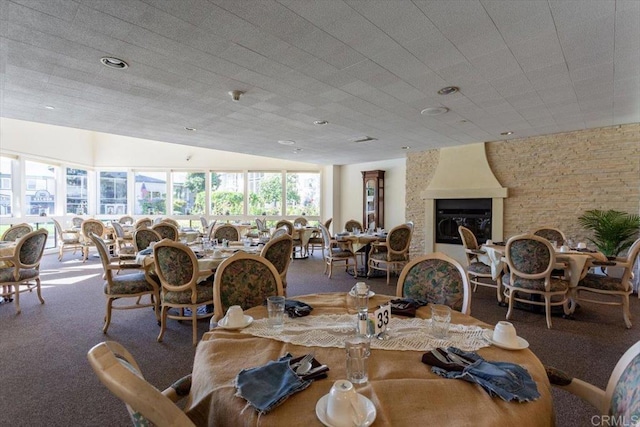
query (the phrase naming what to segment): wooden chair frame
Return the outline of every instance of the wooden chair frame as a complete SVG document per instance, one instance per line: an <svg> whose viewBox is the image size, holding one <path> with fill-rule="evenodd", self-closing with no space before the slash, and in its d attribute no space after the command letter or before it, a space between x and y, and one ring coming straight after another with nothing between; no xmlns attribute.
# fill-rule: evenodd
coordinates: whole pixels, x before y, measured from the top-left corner
<svg viewBox="0 0 640 427"><path fill-rule="evenodd" d="M350 264L349 260L353 259L354 267L354 276L358 271L358 267L357 254L353 251L352 242L347 240L339 242L335 239L329 238L329 233L325 226L319 223L319 225L323 238L323 257L325 265L325 269L323 274L327 274L328 270L328 277L331 278L333 266L336 263L345 262L345 270L347 272ZM333 248L338 248L351 253L351 256L341 256L339 257L333 256Z"/></svg>
<svg viewBox="0 0 640 427"><path fill-rule="evenodd" d="M478 256L487 253L481 250L476 238L472 231L466 227L462 226L458 226L458 231L465 249L465 253L467 262L467 274L470 284L473 285L473 292L476 292L478 285L496 289L496 296L498 303L503 304L502 274L500 273L494 281L490 272L489 274L468 270L472 263L477 262L481 262Z"/></svg>
<svg viewBox="0 0 640 427"><path fill-rule="evenodd" d="M15 224L9 227L2 235L0 240L5 241L16 241L20 238L29 233L33 231L33 229L30 224L24 223L18 223L20 224Z"/></svg>
<svg viewBox="0 0 640 427"><path fill-rule="evenodd" d="M58 260L62 262L64 251L73 250L74 255L78 249L83 250L83 245L80 239L80 235L79 231L75 230L64 230L61 225L58 221L52 218L56 232L57 237L58 253ZM71 235L76 236L72 239L65 239L65 235L69 236ZM71 242L69 241L65 242L65 240L72 240Z"/></svg>
<svg viewBox="0 0 640 427"><path fill-rule="evenodd" d="M397 272L409 261L409 250L412 237L412 228L405 224L401 224L390 230L384 242L372 242L369 252L367 271L367 277L371 276L371 270L386 271L386 284L390 285L390 275L392 271ZM400 250L395 250L390 246L390 242L393 237L393 235L403 229L409 230L409 237L404 247ZM379 251L386 252L387 256L387 260L375 259L371 255ZM394 256L403 256L404 259L400 260L394 260L390 259ZM380 264L384 264L384 268L380 265Z"/></svg>
<svg viewBox="0 0 640 427"><path fill-rule="evenodd" d="M289 247L289 255L286 260L286 264L284 266L281 271L278 271L282 282L283 292L286 296L287 281L286 278L289 266L290 265L293 251L293 239L287 234L277 238L271 239L265 245L261 251L260 255L271 262L275 265L272 260L268 255L272 247L277 245L284 244L280 242L286 241Z"/></svg>

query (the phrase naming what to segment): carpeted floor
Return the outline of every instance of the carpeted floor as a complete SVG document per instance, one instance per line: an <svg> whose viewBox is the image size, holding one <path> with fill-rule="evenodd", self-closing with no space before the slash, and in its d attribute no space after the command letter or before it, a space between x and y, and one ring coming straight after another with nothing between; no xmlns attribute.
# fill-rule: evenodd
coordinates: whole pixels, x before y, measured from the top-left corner
<svg viewBox="0 0 640 427"><path fill-rule="evenodd" d="M101 385L86 361L86 352L95 344L107 339L120 341L136 357L148 381L162 389L191 370L195 350L191 345L191 327L189 323L170 322L162 344L156 342L158 327L151 309L115 311L107 336L101 332L105 303L102 288L102 268L98 258L91 257L85 265L79 261L77 255L65 254L65 259L61 264L53 254L43 257L42 269L44 305L40 305L35 294L21 294L22 315L16 316L12 303L0 303L0 374L2 379L0 425L23 426L125 426L130 424L124 405ZM603 389L615 364L628 347L640 339L639 323L629 330L625 329L620 308L582 304L573 321L554 316L552 330L547 329L543 315L517 309L512 319L520 335L529 341L531 350L546 364L560 368ZM292 297L303 294L349 290L357 281L337 267L331 280L323 275L323 265L318 254L308 259L292 261L288 277L288 295ZM568 394L554 389L554 398L558 426L591 426L591 418L598 411ZM496 305L494 289L482 287L472 297L472 315L492 325L504 318L507 309ZM388 287L384 278L365 280L376 293L394 294L396 277ZM634 294L631 309L637 324L640 302ZM199 328L200 335L208 329L208 321L200 321Z"/></svg>

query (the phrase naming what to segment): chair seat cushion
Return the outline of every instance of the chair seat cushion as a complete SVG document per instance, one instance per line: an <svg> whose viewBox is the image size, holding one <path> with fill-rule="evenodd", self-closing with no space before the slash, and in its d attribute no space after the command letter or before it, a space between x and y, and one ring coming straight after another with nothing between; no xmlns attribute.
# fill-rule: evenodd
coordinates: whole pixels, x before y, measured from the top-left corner
<svg viewBox="0 0 640 427"><path fill-rule="evenodd" d="M6 268L0 269L0 283L16 282L14 275L15 267ZM30 279L34 279L39 276L39 270L35 269L20 269L18 282L25 281Z"/></svg>
<svg viewBox="0 0 640 427"><path fill-rule="evenodd" d="M189 289L188 291L178 292L164 292L162 301L171 304L192 304L191 297L192 293ZM197 297L197 303L202 303L213 300L213 287L211 281L206 280L196 286Z"/></svg>
<svg viewBox="0 0 640 427"><path fill-rule="evenodd" d="M144 272L135 272L137 273L114 275L112 279L112 285L110 289L107 282L105 282L104 289L105 294L113 295L116 294L137 294L137 293L153 291L152 285L147 281Z"/></svg>
<svg viewBox="0 0 640 427"><path fill-rule="evenodd" d="M506 286L512 286L517 288L541 291L545 292L544 279L525 279L520 277L516 277L513 286L510 281L512 277L508 274L505 274L503 278L503 284ZM550 281L550 292L560 292L567 291L569 287L569 283L567 281L552 277Z"/></svg>
<svg viewBox="0 0 640 427"><path fill-rule="evenodd" d="M333 258L340 258L353 257L354 253L350 251L342 249L343 248L333 248L332 247L330 256Z"/></svg>
<svg viewBox="0 0 640 427"><path fill-rule="evenodd" d="M608 291L627 291L620 278L616 278L589 273L579 282L578 286L582 287Z"/></svg>
<svg viewBox="0 0 640 427"><path fill-rule="evenodd" d="M369 257L374 260L379 261L406 261L407 259L405 255L404 254L390 253L389 253L385 251L383 252L377 252L371 253Z"/></svg>
<svg viewBox="0 0 640 427"><path fill-rule="evenodd" d="M309 240L309 244L323 244L323 239L321 238L311 237Z"/></svg>
<svg viewBox="0 0 640 427"><path fill-rule="evenodd" d="M63 244L78 244L80 241L79 237L66 237L68 238L63 238L62 241Z"/></svg>
<svg viewBox="0 0 640 427"><path fill-rule="evenodd" d="M481 262L472 262L467 268L469 273L475 273L480 274L491 275L491 267L488 265Z"/></svg>

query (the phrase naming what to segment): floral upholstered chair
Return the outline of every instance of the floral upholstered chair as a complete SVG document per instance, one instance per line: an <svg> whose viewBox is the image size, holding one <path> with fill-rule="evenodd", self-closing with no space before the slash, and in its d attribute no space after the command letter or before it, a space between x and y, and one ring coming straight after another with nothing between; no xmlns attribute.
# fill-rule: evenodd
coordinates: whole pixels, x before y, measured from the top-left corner
<svg viewBox="0 0 640 427"><path fill-rule="evenodd" d="M368 268L367 275L369 276L372 270L379 270L386 271L387 281L388 286L390 283L390 275L392 271L399 272L409 259L409 250L412 234L412 229L406 224L402 224L390 230L384 242L372 242L368 257Z"/></svg>
<svg viewBox="0 0 640 427"><path fill-rule="evenodd" d="M323 237L323 257L325 265L324 275L326 274L328 269L328 277L331 278L332 274L333 265L337 263L345 263L345 271L348 271L351 259L353 262L354 273L358 272L358 265L357 256L353 249L351 241L338 242L337 240L331 238L327 229L324 225L320 224L319 227Z"/></svg>
<svg viewBox="0 0 640 427"><path fill-rule="evenodd" d="M252 307L261 306L268 296L285 296L280 275L274 265L264 257L243 252L238 252L223 261L218 267L215 274L213 289L214 297L214 318L217 322L224 316L226 311L230 306L239 305L245 310Z"/></svg>
<svg viewBox="0 0 640 427"><path fill-rule="evenodd" d="M640 421L640 341L638 341L625 352L616 365L610 377L605 391L582 380L571 377L565 373L556 369L547 367L547 375L551 384L555 387L571 392L596 408L595 414L600 414L599 420L604 415L610 416L612 423L607 425L631 425L638 426Z"/></svg>
<svg viewBox="0 0 640 427"><path fill-rule="evenodd" d="M615 277L590 273L585 276L572 291L576 301L580 301L608 305L621 305L622 307L624 321L627 328L631 328L632 324L630 317L629 297L633 290L632 284L633 274L633 269L640 252L640 239L637 239L629 249L626 257L619 257L613 262L615 267L623 267L624 271L621 277ZM617 303L606 300L592 299L581 297L585 293L589 293L592 295L602 295L619 296L622 302Z"/></svg>
<svg viewBox="0 0 640 427"><path fill-rule="evenodd" d="M359 230L360 232L364 231L362 224L359 221L355 220L348 220L345 224L345 230L349 232L355 232L355 230Z"/></svg>
<svg viewBox="0 0 640 427"><path fill-rule="evenodd" d="M308 245L311 250L311 255L313 255L315 247L319 247L322 251L324 240L323 242L322 233L318 227L318 230L313 232L309 240ZM329 231L329 228L332 222L332 218L329 218L324 224L325 228ZM329 234L330 236L330 231Z"/></svg>
<svg viewBox="0 0 640 427"><path fill-rule="evenodd" d="M228 241L240 241L240 234L237 228L230 224L222 224L215 229L213 233L213 239L217 239L220 242L225 239Z"/></svg>
<svg viewBox="0 0 640 427"><path fill-rule="evenodd" d="M428 303L446 305L465 314L470 314L471 300L471 291L467 276L461 264L443 253L436 252L413 259L403 269L398 280L396 295L401 298L409 298L427 301Z"/></svg>
<svg viewBox="0 0 640 427"><path fill-rule="evenodd" d="M551 242L556 242L556 246L562 246L566 240L566 238L563 232L557 228L551 227L542 227L533 231L532 235L533 234L544 238Z"/></svg>
<svg viewBox="0 0 640 427"><path fill-rule="evenodd" d="M178 229L180 229L180 225L177 220L176 220L172 218L163 218L161 221L161 223L167 223L173 225Z"/></svg>
<svg viewBox="0 0 640 427"><path fill-rule="evenodd" d="M459 226L458 230L465 252L467 263L467 273L469 282L473 287L473 292L477 291L477 285L495 288L498 302L502 303L503 299L502 286L502 273L494 280L492 275L491 266L479 260L479 256L486 255L486 252L480 249L475 236L471 230L463 226Z"/></svg>
<svg viewBox="0 0 640 427"><path fill-rule="evenodd" d="M158 242L163 239L158 233L150 228L143 227L134 231L133 238L134 245L136 253L149 247L151 242Z"/></svg>
<svg viewBox="0 0 640 427"><path fill-rule="evenodd" d="M94 219L87 219L82 222L81 229L81 238L83 245L83 263L88 259L90 247L95 246L93 240L89 236L93 234L99 237L109 249L113 249L116 241L106 238L106 229L102 221Z"/></svg>
<svg viewBox="0 0 640 427"><path fill-rule="evenodd" d="M119 222L112 222L111 225L113 229L114 233L115 241L115 246L117 250L117 255L121 263L131 262L135 260L136 256L135 251L136 253L135 246L133 243L133 234L127 233Z"/></svg>
<svg viewBox="0 0 640 427"><path fill-rule="evenodd" d="M287 227L284 227L284 226L274 230L273 234L271 235L271 239L275 239L284 235L289 235L291 238L291 236L288 231Z"/></svg>
<svg viewBox="0 0 640 427"><path fill-rule="evenodd" d="M106 341L98 344L89 350L87 356L90 364L100 381L117 397L125 403L133 425L139 427L152 425L163 426L177 426L190 427L195 425L188 417L175 403L188 395L191 387L191 375L187 375L174 383L162 392L145 380L137 363L132 355L120 344L114 341Z"/></svg>
<svg viewBox="0 0 640 427"><path fill-rule="evenodd" d="M5 241L16 241L20 238L29 233L33 231L32 227L29 224L23 223L13 225L8 229L4 232L0 240Z"/></svg>
<svg viewBox="0 0 640 427"><path fill-rule="evenodd" d="M197 328L199 319L212 317L213 313L209 310L202 313L198 313L198 307L213 305L213 287L210 278L211 270L199 271L197 259L193 251L184 244L164 239L153 247L155 270L161 285L161 328L157 341L162 342L168 319L183 320L192 320L193 345L196 346L198 338ZM168 311L173 308L178 309L177 313Z"/></svg>
<svg viewBox="0 0 640 427"><path fill-rule="evenodd" d="M283 291L286 296L286 290L287 284L286 277L289 265L291 261L293 246L293 239L287 234L271 240L263 247L260 255L270 261L274 266L280 275L281 281L282 281Z"/></svg>
<svg viewBox="0 0 640 427"><path fill-rule="evenodd" d="M149 218L141 218L136 221L134 225L134 229L146 228L150 228L153 224L153 221Z"/></svg>
<svg viewBox="0 0 640 427"><path fill-rule="evenodd" d="M529 304L540 305L545 307L547 326L552 327L550 306L563 306L564 314L569 314L569 281L552 275L554 268L558 267L555 258L555 250L547 239L530 234L523 234L510 238L507 242L505 251L509 274L503 277L503 283L508 304L507 319L511 318L514 301ZM537 301L532 298L524 298L522 294L538 295L544 301Z"/></svg>
<svg viewBox="0 0 640 427"><path fill-rule="evenodd" d="M287 229L287 233L291 236L293 237L293 231L294 227L293 223L287 220L279 220L276 224L275 228L278 229L284 227Z"/></svg>
<svg viewBox="0 0 640 427"><path fill-rule="evenodd" d="M178 241L179 233L178 228L173 224L169 222L165 222L166 220L158 224L152 225L151 229L155 231L159 234L162 239L169 239L174 241Z"/></svg>
<svg viewBox="0 0 640 427"><path fill-rule="evenodd" d="M10 267L0 268L0 285L3 289L0 293L0 297L5 297L15 302L16 314L20 314L21 310L19 302L20 293L27 292L31 292L35 287L40 304L45 304L41 294L40 272L39 268L48 234L47 229L39 229L25 235L18 239L13 255L5 257L0 257L2 264L10 265Z"/></svg>
<svg viewBox="0 0 640 427"><path fill-rule="evenodd" d="M77 249L83 250L83 246L80 240L80 233L76 230L64 230L61 225L56 219L52 219L56 232L58 251L59 252L58 257L59 261L62 261L64 250L73 250L74 255Z"/></svg>
<svg viewBox="0 0 640 427"><path fill-rule="evenodd" d="M125 224L133 225L135 221L134 221L133 217L126 215L119 218L118 223L127 225Z"/></svg>
<svg viewBox="0 0 640 427"><path fill-rule="evenodd" d="M122 265L118 263L118 258L109 256L108 249L103 240L98 236L92 233L89 235L97 249L103 265L105 282L103 290L107 300L106 311L103 328L103 333L107 333L111 320L112 310L125 310L138 308L153 307L157 319L159 319L158 303L159 299L159 289L157 283L148 276L147 272L143 271L141 266L134 264L126 264ZM135 298L136 302L129 304L121 304L113 305L114 300L122 300L126 298ZM129 274L114 275L113 272L119 272L124 269L133 270L139 270ZM143 303L141 297L149 296L149 303Z"/></svg>
<svg viewBox="0 0 640 427"><path fill-rule="evenodd" d="M294 227L303 227L308 225L308 220L304 217L298 217L293 221Z"/></svg>

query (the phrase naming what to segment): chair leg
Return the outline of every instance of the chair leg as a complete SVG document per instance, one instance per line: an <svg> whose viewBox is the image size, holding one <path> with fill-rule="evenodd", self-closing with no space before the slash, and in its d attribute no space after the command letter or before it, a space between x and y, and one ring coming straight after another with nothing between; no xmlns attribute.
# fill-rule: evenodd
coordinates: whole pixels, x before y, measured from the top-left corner
<svg viewBox="0 0 640 427"><path fill-rule="evenodd" d="M330 261L328 264L328 278L330 279L332 275L332 271L333 261Z"/></svg>
<svg viewBox="0 0 640 427"><path fill-rule="evenodd" d="M39 277L35 279L36 281L36 286L37 296L40 301L41 304L44 304L45 302L41 295L41 281Z"/></svg>
<svg viewBox="0 0 640 427"><path fill-rule="evenodd" d="M502 303L503 301L502 288L501 279L499 278L497 279L496 280L496 285L497 299L498 303Z"/></svg>
<svg viewBox="0 0 640 427"><path fill-rule="evenodd" d="M111 320L112 304L113 300L112 298L108 298L107 300L106 309L105 322L103 328L103 333L106 334Z"/></svg>
<svg viewBox="0 0 640 427"><path fill-rule="evenodd" d="M161 328L159 334L157 338L157 342L162 342L163 340L163 336L165 331L166 325L168 307L164 305L163 305L161 309Z"/></svg>
<svg viewBox="0 0 640 427"><path fill-rule="evenodd" d="M192 338L194 348L197 344L198 340L198 333L197 328L198 324L197 319L197 307L192 307L191 313L192 315L192 330L193 338Z"/></svg>
<svg viewBox="0 0 640 427"><path fill-rule="evenodd" d="M21 310L19 302L20 294L19 284L14 284L16 285L12 285L14 296L14 301L16 309L16 315L21 313Z"/></svg>
<svg viewBox="0 0 640 427"><path fill-rule="evenodd" d="M546 321L548 329L552 329L551 313L550 296L545 295L545 311Z"/></svg>
<svg viewBox="0 0 640 427"><path fill-rule="evenodd" d="M506 315L506 319L509 320L511 319L513 307L513 291L511 290L506 290L506 292L505 292L508 304L508 310Z"/></svg>
<svg viewBox="0 0 640 427"><path fill-rule="evenodd" d="M63 254L63 250L64 246L62 245L60 245L59 249L59 253L58 260L61 261L62 261Z"/></svg>
<svg viewBox="0 0 640 427"><path fill-rule="evenodd" d="M622 301L623 315L625 323L627 328L631 328L632 327L632 323L630 319L629 299L629 295L626 294L622 296Z"/></svg>

